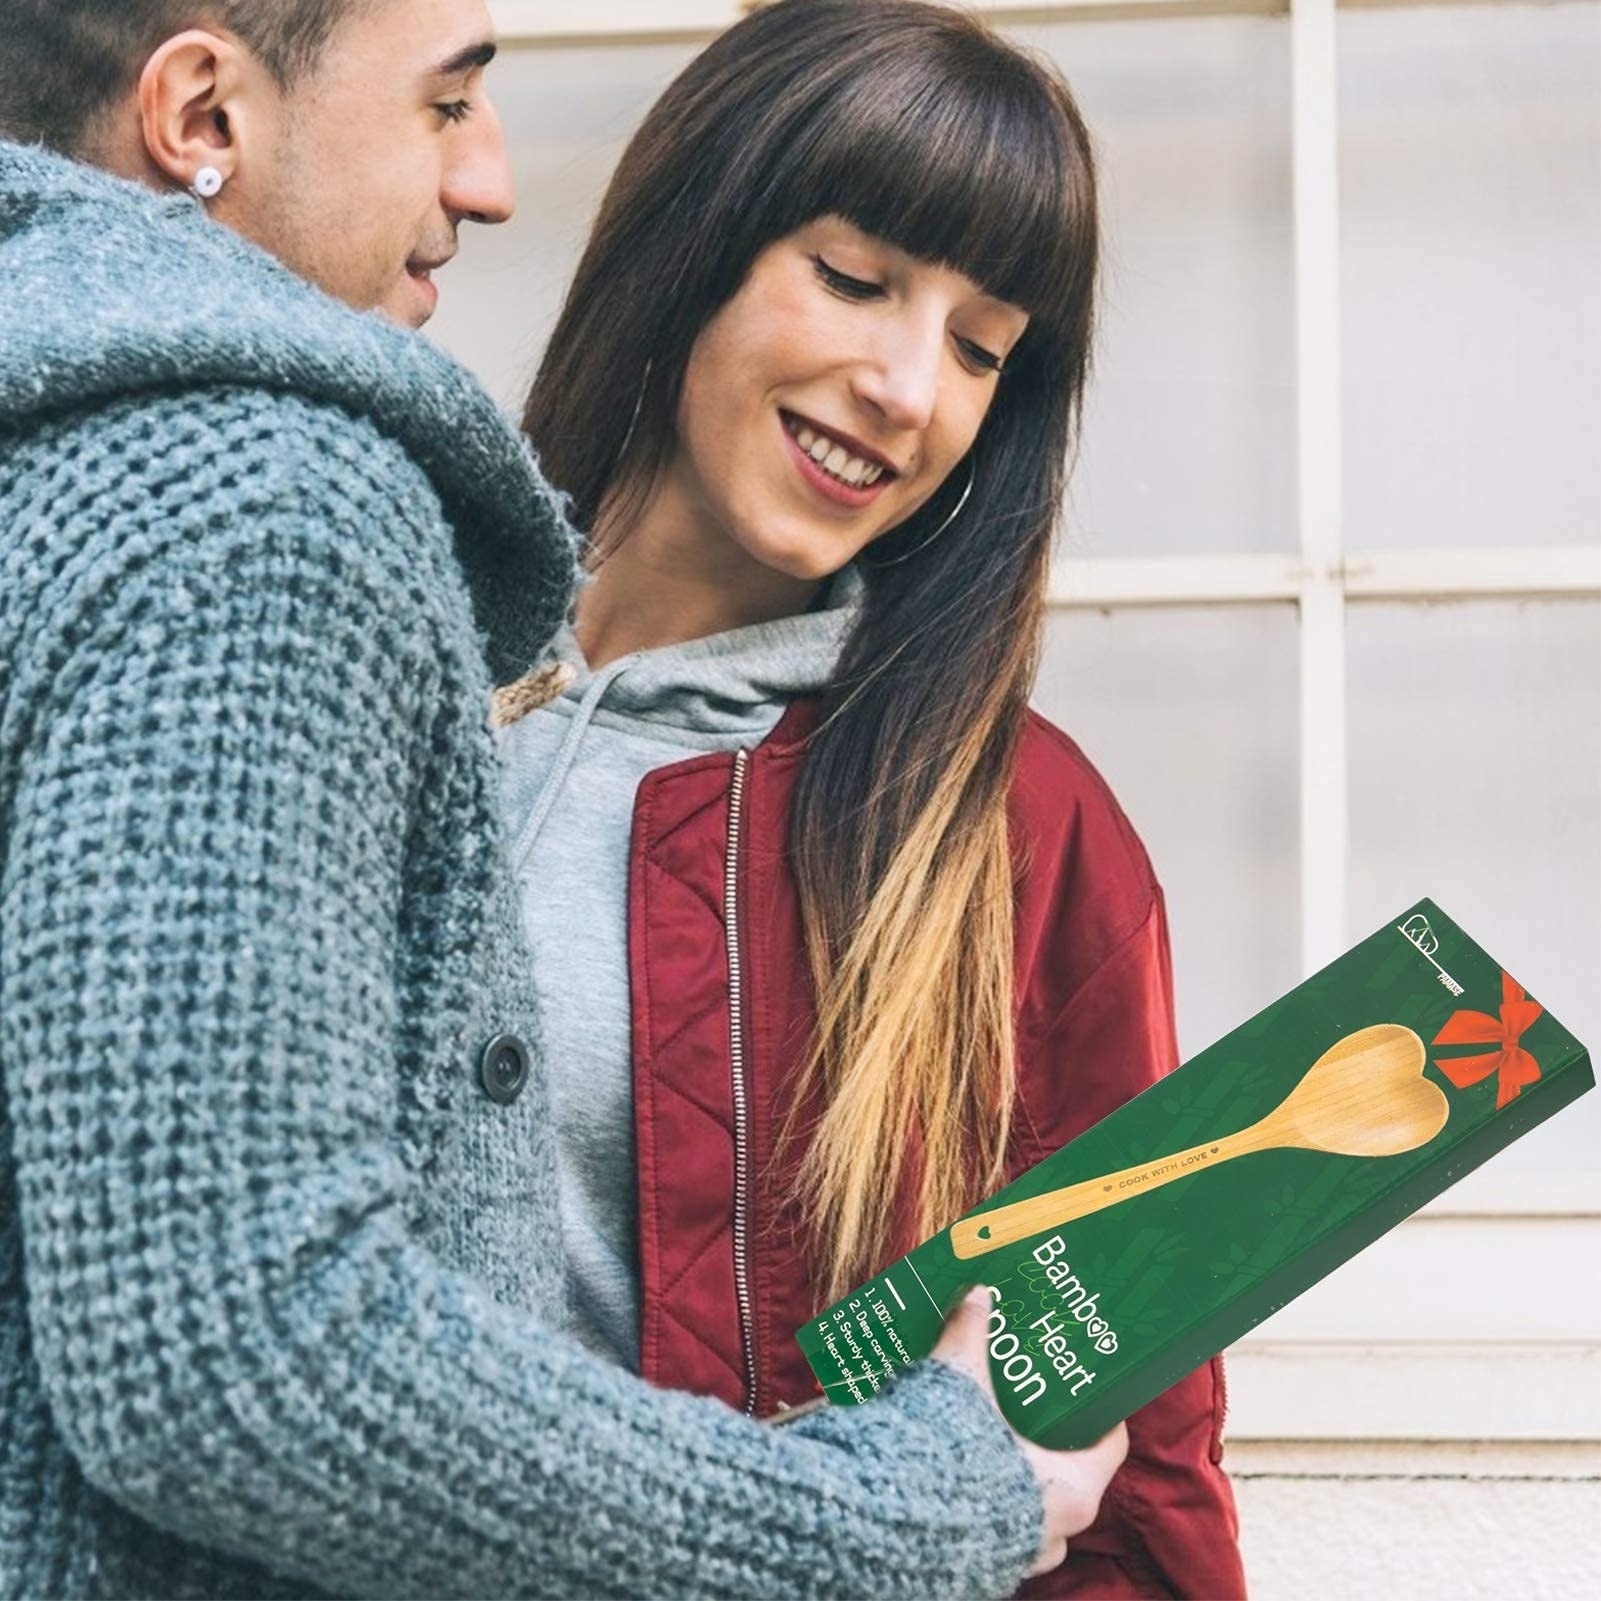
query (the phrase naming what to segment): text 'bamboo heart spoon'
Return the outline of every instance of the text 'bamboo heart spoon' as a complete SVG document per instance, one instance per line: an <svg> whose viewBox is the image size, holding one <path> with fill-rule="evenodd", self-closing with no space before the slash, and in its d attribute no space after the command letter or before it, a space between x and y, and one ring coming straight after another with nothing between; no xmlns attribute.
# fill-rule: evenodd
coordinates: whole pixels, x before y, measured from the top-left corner
<svg viewBox="0 0 1601 1601"><path fill-rule="evenodd" d="M1279 1106L1254 1124L1234 1134L1141 1165L1051 1191L958 1221L949 1232L956 1257L971 1258L1059 1226L1244 1154L1278 1148L1296 1148L1357 1157L1383 1157L1415 1150L1439 1133L1449 1117L1449 1104L1441 1087L1422 1076L1427 1054L1419 1035L1401 1024L1383 1023L1358 1030L1323 1053Z"/></svg>

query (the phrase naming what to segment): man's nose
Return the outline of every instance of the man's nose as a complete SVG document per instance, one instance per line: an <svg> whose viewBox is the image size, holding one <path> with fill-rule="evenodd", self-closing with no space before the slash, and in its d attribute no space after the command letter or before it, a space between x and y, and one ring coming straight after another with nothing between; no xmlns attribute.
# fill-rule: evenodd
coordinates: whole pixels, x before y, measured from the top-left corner
<svg viewBox="0 0 1601 1601"><path fill-rule="evenodd" d="M855 369L854 386L859 399L880 415L889 426L903 431L927 429L934 416L945 349L945 332L942 324L937 329L920 319L907 317L880 328L876 339Z"/></svg>
<svg viewBox="0 0 1601 1601"><path fill-rule="evenodd" d="M486 223L505 223L515 210L515 192L500 118L493 104L485 99L462 130L467 136L445 174L441 200L444 209L455 218Z"/></svg>

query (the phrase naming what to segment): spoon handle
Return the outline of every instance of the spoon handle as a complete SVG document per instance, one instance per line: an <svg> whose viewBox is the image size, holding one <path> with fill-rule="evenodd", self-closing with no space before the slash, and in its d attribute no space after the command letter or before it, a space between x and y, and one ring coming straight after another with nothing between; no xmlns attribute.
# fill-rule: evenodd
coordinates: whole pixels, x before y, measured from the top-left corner
<svg viewBox="0 0 1601 1601"><path fill-rule="evenodd" d="M951 1226L950 1237L953 1253L960 1259L973 1258L1091 1214L1258 1148L1257 1125L1155 1160L1014 1202L995 1210L966 1217Z"/></svg>

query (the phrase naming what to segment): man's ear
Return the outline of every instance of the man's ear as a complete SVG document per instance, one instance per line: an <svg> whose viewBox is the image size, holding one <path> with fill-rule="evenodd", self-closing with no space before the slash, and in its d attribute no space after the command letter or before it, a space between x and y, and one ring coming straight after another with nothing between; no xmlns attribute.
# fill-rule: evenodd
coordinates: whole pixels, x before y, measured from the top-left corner
<svg viewBox="0 0 1601 1601"><path fill-rule="evenodd" d="M240 43L226 35L196 28L170 37L148 59L138 80L137 99L144 145L150 161L172 181L188 189L202 168L214 168L226 184L239 171L252 130L253 94L261 88L266 71Z"/></svg>

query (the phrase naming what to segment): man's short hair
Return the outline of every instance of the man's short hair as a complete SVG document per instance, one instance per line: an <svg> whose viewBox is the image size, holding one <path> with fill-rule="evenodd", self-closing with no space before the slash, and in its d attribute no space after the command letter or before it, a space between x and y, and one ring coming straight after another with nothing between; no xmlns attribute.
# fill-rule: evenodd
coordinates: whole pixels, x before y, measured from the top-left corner
<svg viewBox="0 0 1601 1601"><path fill-rule="evenodd" d="M337 23L350 11L376 0L5 0L0 7L0 134L22 142L41 142L67 154L81 154L98 115L132 88L149 55L167 39L192 26L220 25L247 44L283 88L316 64Z"/></svg>

